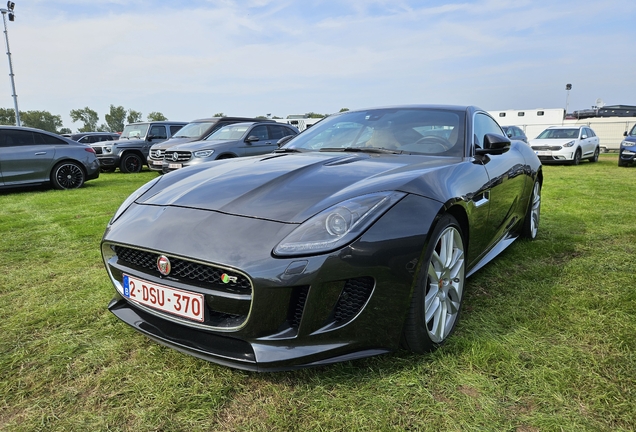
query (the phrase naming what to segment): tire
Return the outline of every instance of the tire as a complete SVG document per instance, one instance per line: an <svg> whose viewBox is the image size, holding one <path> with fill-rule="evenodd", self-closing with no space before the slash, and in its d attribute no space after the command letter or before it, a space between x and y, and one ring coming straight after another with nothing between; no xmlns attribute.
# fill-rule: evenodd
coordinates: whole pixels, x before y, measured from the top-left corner
<svg viewBox="0 0 636 432"><path fill-rule="evenodd" d="M541 185L537 179L534 184L531 198L524 221L521 235L525 238L533 240L537 237L540 219L541 199Z"/></svg>
<svg viewBox="0 0 636 432"><path fill-rule="evenodd" d="M594 163L598 161L599 157L600 151L599 147L596 147L595 151L592 157L592 158L589 159L590 163Z"/></svg>
<svg viewBox="0 0 636 432"><path fill-rule="evenodd" d="M460 227L455 218L450 215L444 215L440 220L433 231L413 294L409 314L405 323L403 334L403 346L415 353L424 353L432 351L444 343L452 333L459 317L465 282L465 241Z"/></svg>
<svg viewBox="0 0 636 432"><path fill-rule="evenodd" d="M573 160L571 161L571 165L579 165L581 160L581 156L582 154L580 148L578 148L575 153Z"/></svg>
<svg viewBox="0 0 636 432"><path fill-rule="evenodd" d="M142 158L138 155L134 153L127 153L122 156L120 163L120 171L123 173L139 173L143 166L143 162Z"/></svg>
<svg viewBox="0 0 636 432"><path fill-rule="evenodd" d="M51 181L55 189L75 189L80 187L84 184L86 176L83 169L78 163L70 161L66 161L58 164L54 167L51 173Z"/></svg>

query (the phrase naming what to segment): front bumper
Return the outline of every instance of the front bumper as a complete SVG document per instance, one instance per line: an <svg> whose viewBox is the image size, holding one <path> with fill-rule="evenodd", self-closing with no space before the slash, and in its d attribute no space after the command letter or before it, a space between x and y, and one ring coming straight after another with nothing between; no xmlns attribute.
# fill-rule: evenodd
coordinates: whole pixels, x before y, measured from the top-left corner
<svg viewBox="0 0 636 432"><path fill-rule="evenodd" d="M621 146L619 150L619 161L623 163L624 164L631 164L635 162L636 162L636 146L629 147L625 147Z"/></svg>
<svg viewBox="0 0 636 432"><path fill-rule="evenodd" d="M106 232L102 245L104 261L117 292L108 308L120 319L157 342L206 360L246 370L271 371L313 366L385 353L397 348L408 308L415 276L425 243L428 227L439 209L439 203L408 195L354 243L337 251L317 256L293 258L274 258L270 251L295 225L285 224L191 209L134 205ZM121 286L124 273L158 284L197 292L205 296L205 321L201 323L190 322L133 302L124 297ZM160 276L152 261L160 254L245 277L248 282L239 293L213 278L205 281ZM151 255L135 263L121 258L113 249L130 249ZM405 224L402 214L423 214L416 224ZM179 231L171 221L188 221L188 229Z"/></svg>

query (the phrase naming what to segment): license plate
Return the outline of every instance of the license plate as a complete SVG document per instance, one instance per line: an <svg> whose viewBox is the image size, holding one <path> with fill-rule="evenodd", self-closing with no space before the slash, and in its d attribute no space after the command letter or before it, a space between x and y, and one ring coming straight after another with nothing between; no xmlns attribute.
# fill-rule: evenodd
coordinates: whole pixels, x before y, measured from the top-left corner
<svg viewBox="0 0 636 432"><path fill-rule="evenodd" d="M150 162L154 165L158 165L161 166L163 163L163 161L152 161Z"/></svg>
<svg viewBox="0 0 636 432"><path fill-rule="evenodd" d="M202 294L171 288L132 277L124 274L123 279L124 297L143 305L165 312L185 318L201 322L204 322L204 297Z"/></svg>
<svg viewBox="0 0 636 432"><path fill-rule="evenodd" d="M182 168L182 164L174 164L172 163L168 165L169 169L178 169Z"/></svg>
<svg viewBox="0 0 636 432"><path fill-rule="evenodd" d="M551 152L549 151L535 151L536 155L541 156L551 156Z"/></svg>

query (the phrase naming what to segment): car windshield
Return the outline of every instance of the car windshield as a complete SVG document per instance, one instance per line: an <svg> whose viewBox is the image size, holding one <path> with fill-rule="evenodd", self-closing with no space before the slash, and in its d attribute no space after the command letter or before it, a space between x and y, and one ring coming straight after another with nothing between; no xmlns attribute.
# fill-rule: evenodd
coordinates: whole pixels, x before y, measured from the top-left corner
<svg viewBox="0 0 636 432"><path fill-rule="evenodd" d="M579 133L579 129L545 129L536 139L574 139L578 138Z"/></svg>
<svg viewBox="0 0 636 432"><path fill-rule="evenodd" d="M629 134L631 136L636 136L636 123L632 128Z"/></svg>
<svg viewBox="0 0 636 432"><path fill-rule="evenodd" d="M146 133L149 127L149 124L131 124L125 126L120 138L127 138L129 139L142 138L146 136Z"/></svg>
<svg viewBox="0 0 636 432"><path fill-rule="evenodd" d="M197 138L202 136L215 122L197 122L195 123L190 123L180 129L176 135L174 135L174 138Z"/></svg>
<svg viewBox="0 0 636 432"><path fill-rule="evenodd" d="M289 150L294 149L306 151L366 151L370 152L387 151L395 153L430 154L449 156L464 156L464 123L465 113L461 111L421 108L396 108L349 112L330 116L299 135L283 148Z"/></svg>
<svg viewBox="0 0 636 432"><path fill-rule="evenodd" d="M205 139L208 140L237 140L243 137L245 133L250 127L246 125L229 125L219 129Z"/></svg>

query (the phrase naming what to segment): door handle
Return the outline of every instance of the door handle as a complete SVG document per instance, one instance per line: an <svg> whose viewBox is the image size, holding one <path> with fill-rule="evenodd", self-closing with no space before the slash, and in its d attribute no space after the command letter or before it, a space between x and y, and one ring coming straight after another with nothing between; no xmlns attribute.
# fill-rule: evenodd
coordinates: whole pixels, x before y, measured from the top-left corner
<svg viewBox="0 0 636 432"><path fill-rule="evenodd" d="M45 150L44 152L36 152L35 155L44 155L46 154Z"/></svg>

